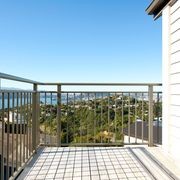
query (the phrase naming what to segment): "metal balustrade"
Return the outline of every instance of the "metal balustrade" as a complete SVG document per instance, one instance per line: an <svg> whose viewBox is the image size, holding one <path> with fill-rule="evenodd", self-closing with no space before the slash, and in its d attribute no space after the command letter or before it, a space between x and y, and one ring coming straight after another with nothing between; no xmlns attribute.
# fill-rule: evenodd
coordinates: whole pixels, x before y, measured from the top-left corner
<svg viewBox="0 0 180 180"><path fill-rule="evenodd" d="M33 153L32 144L32 92L22 91L10 92L1 90L0 95L1 99L0 106L0 121L1 125L0 134L0 141L1 145L0 149L1 157L1 179L7 179L11 176L23 166Z"/></svg>
<svg viewBox="0 0 180 180"><path fill-rule="evenodd" d="M149 102L148 92L87 92L83 91L81 92L73 91L69 92L65 91L61 91L60 113L59 117L61 121L57 121L57 92L48 92L40 92L40 105L41 109L40 116L40 143L44 145L53 146L59 144L62 146L92 146L115 145L121 146L125 144L148 144L149 138L148 140ZM154 110L153 119L156 118L156 130L159 131L159 127L158 123L160 123L161 112L157 110L161 108L161 92L153 92ZM158 132L154 140L157 144L160 141ZM61 127L60 137L57 131L57 127ZM53 124L59 122L55 129Z"/></svg>
<svg viewBox="0 0 180 180"><path fill-rule="evenodd" d="M130 83L43 83L0 73L0 79L5 79L33 84L33 89L29 91L21 90L6 90L0 89L0 133L1 173L1 179L15 178L24 167L28 161L34 154L40 145L47 146L55 146L59 147L64 146L122 146L126 144L146 144L152 147L154 143L161 143L161 119L162 93L159 91L154 91L153 88L162 84ZM115 87L146 87L147 91L123 91L102 91L96 90L96 86ZM55 91L42 91L37 88L41 85L45 86L54 86L58 89ZM93 91L76 90L76 86L88 86L93 87ZM75 90L69 91L63 88L71 85Z"/></svg>

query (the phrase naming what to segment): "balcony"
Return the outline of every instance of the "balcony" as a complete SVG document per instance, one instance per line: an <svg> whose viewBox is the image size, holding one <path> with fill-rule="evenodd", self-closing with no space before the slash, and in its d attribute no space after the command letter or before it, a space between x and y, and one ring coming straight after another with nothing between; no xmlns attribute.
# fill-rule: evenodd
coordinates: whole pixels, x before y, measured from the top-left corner
<svg viewBox="0 0 180 180"><path fill-rule="evenodd" d="M162 101L161 84L152 84L106 83L43 83L0 73L0 79L32 84L33 90L27 90L1 89L0 94L0 141L1 167L0 169L1 179L104 179L178 179L180 171L177 170L170 157L168 157L161 151L162 135ZM43 86L46 90L40 90L39 86ZM49 90L53 85L53 88Z"/></svg>

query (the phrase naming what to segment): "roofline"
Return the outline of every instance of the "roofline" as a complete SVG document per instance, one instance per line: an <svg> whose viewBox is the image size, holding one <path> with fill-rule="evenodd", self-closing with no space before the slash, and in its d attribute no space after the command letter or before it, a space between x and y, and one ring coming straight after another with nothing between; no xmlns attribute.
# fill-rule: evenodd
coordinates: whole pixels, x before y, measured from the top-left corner
<svg viewBox="0 0 180 180"><path fill-rule="evenodd" d="M162 0L153 0L150 5L146 8L146 12L150 15L152 15L153 10L157 5L159 2L160 1Z"/></svg>
<svg viewBox="0 0 180 180"><path fill-rule="evenodd" d="M165 7L169 4L171 5L175 3L177 0L153 0L149 6L147 7L146 11L148 14L149 15L153 15L154 17L154 19L156 19L162 15L162 11L164 8Z"/></svg>

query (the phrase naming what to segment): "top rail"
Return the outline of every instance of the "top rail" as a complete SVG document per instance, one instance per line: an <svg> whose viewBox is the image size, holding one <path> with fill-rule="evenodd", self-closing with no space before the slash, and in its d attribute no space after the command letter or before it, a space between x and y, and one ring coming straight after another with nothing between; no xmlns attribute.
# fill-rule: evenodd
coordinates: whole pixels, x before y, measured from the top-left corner
<svg viewBox="0 0 180 180"><path fill-rule="evenodd" d="M162 86L162 83L38 83L38 85L55 85L70 86L150 86L148 85L155 86Z"/></svg>
<svg viewBox="0 0 180 180"><path fill-rule="evenodd" d="M39 82L24 78L3 73L0 73L0 78L3 79L11 80L21 82L33 84L42 85L53 85L51 86L55 85L68 86L162 86L162 83L61 83L57 82L53 83L45 82Z"/></svg>
<svg viewBox="0 0 180 180"><path fill-rule="evenodd" d="M3 79L11 80L21 82L33 84L39 84L39 82L27 79L16 76L11 75L3 73L0 73L0 78Z"/></svg>

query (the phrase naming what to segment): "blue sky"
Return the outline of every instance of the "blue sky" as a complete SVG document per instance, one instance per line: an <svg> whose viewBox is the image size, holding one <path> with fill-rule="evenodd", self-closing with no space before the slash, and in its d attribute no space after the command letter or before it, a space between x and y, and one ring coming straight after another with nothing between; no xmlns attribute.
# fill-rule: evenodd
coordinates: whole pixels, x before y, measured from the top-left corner
<svg viewBox="0 0 180 180"><path fill-rule="evenodd" d="M145 10L151 1L149 0L130 1L112 0L18 0L5 0L0 2L0 72L16 75L39 81L48 82L52 81L55 82L161 82L161 19L153 22L153 18L146 14Z"/></svg>

